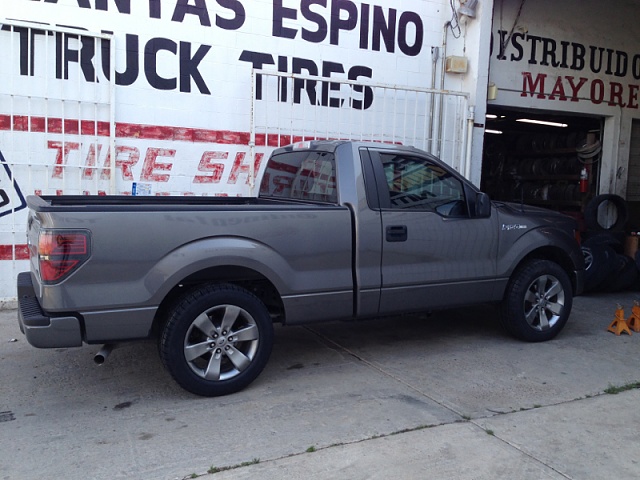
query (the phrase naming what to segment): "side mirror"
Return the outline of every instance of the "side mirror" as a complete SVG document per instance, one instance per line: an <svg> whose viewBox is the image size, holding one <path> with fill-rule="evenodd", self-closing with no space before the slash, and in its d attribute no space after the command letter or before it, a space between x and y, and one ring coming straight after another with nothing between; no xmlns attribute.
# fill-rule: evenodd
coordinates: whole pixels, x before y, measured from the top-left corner
<svg viewBox="0 0 640 480"><path fill-rule="evenodd" d="M489 218L491 215L491 202L489 197L486 193L478 192L476 196L475 207L475 218Z"/></svg>

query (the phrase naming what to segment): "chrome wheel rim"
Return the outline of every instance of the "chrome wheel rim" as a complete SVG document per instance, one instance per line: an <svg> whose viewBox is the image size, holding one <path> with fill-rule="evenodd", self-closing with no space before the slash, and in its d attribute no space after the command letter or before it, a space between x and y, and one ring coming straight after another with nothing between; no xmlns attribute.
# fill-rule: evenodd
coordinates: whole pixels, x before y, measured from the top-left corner
<svg viewBox="0 0 640 480"><path fill-rule="evenodd" d="M565 304L565 294L563 286L555 276L551 275L542 275L532 282L527 289L524 300L524 312L527 323L534 329L538 331L544 331L554 327L556 323L560 320Z"/></svg>
<svg viewBox="0 0 640 480"><path fill-rule="evenodd" d="M222 381L230 379L238 375L248 368L257 354L259 343L259 331L255 319L245 310L235 305L218 305L203 312L194 319L186 333L184 344L184 356L191 370L201 378L211 381Z"/></svg>
<svg viewBox="0 0 640 480"><path fill-rule="evenodd" d="M582 250L583 256L585 263L585 269L588 270L590 269L593 263L593 255L592 255L590 250L583 248Z"/></svg>

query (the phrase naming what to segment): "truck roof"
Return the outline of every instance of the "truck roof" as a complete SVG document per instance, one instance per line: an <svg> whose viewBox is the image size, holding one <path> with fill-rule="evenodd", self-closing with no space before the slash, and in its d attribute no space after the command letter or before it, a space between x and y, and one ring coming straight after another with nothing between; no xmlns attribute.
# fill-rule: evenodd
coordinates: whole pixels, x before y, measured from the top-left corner
<svg viewBox="0 0 640 480"><path fill-rule="evenodd" d="M395 143L368 141L334 140L313 140L307 141L297 142L274 150L273 155L276 155L297 150L308 150L321 151L333 153L340 145L347 144L351 144L355 147L371 147L384 148L415 152L420 151L414 147Z"/></svg>

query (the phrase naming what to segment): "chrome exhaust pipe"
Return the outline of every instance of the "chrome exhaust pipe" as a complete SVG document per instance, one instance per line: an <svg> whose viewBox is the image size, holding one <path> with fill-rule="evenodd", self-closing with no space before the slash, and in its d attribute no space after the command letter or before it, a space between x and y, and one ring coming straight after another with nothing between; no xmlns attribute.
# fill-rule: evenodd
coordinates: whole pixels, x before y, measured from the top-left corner
<svg viewBox="0 0 640 480"><path fill-rule="evenodd" d="M94 362L98 365L102 365L106 360L112 351L115 346L115 344L105 344L98 352L94 357Z"/></svg>

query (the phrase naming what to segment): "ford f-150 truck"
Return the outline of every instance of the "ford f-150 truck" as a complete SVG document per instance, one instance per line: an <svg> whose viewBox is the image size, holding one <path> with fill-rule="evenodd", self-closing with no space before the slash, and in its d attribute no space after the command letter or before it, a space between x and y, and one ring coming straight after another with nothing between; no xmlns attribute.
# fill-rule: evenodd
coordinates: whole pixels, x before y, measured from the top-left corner
<svg viewBox="0 0 640 480"><path fill-rule="evenodd" d="M30 196L27 233L32 271L21 273L17 280L20 328L34 347L49 348L105 343L102 360L113 343L158 337L161 360L178 384L197 395L214 396L236 392L251 383L265 367L272 348L274 322L290 325L313 322L387 316L489 302L501 302L501 321L508 332L525 341L547 341L562 331L571 311L573 297L582 291L584 260L576 238L576 221L558 213L523 205L494 202L443 162L420 150L404 146L344 141L313 141L279 148L269 157L256 198L81 196Z"/></svg>

